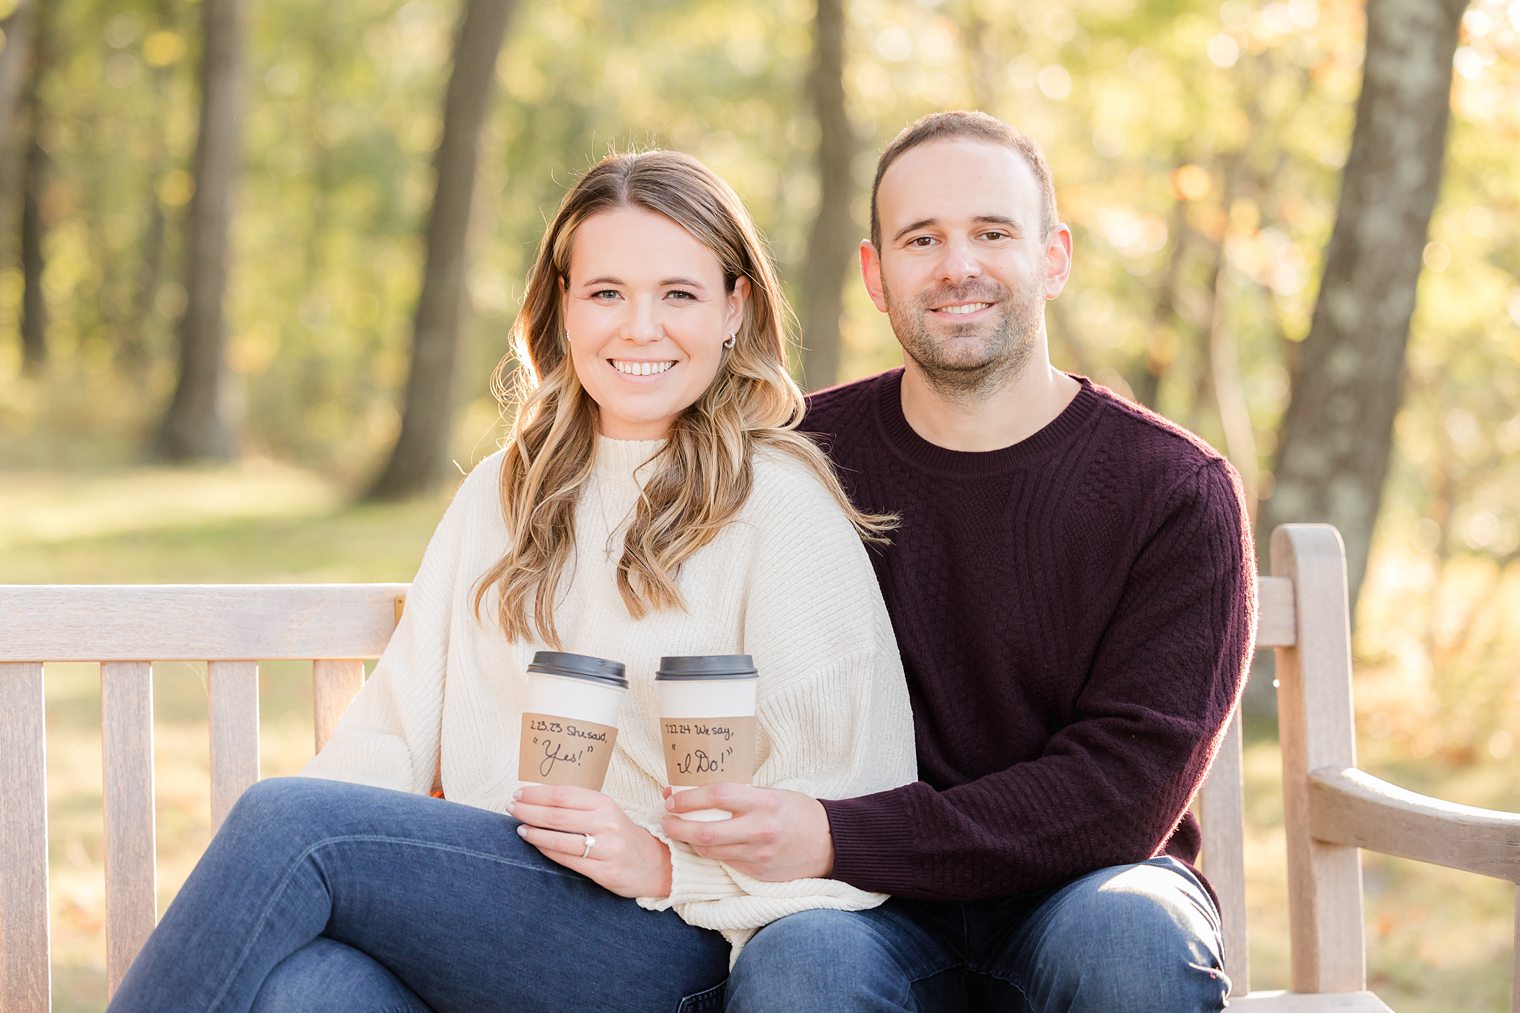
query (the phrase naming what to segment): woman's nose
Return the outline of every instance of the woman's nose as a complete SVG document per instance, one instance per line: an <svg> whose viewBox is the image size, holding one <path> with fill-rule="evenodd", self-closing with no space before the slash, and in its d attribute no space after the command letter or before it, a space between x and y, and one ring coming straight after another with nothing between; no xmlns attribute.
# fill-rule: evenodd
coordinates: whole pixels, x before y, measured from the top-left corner
<svg viewBox="0 0 1520 1013"><path fill-rule="evenodd" d="M638 344L647 344L659 340L664 334L657 318L656 305L649 299L635 299L630 306L630 311L625 323L622 335L625 339Z"/></svg>

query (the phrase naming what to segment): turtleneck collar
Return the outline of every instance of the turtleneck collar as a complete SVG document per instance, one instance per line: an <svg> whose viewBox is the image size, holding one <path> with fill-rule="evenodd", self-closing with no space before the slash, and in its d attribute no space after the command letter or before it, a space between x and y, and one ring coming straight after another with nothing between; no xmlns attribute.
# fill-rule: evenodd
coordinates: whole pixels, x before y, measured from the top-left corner
<svg viewBox="0 0 1520 1013"><path fill-rule="evenodd" d="M647 440L621 440L599 435L597 439L595 459L593 465L593 476L600 480L617 483L641 484L641 478L648 478L648 471L639 477L635 477L636 470L659 452L665 445L665 439Z"/></svg>

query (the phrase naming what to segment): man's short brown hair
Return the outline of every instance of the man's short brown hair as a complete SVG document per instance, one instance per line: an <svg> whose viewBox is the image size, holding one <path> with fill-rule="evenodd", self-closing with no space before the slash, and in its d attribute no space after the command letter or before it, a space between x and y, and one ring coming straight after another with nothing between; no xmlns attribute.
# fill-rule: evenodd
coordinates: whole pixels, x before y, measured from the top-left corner
<svg viewBox="0 0 1520 1013"><path fill-rule="evenodd" d="M1029 166L1041 191L1040 223L1042 236L1047 236L1058 224L1055 196L1051 172L1041 149L1035 142L1016 128L990 115L977 111L947 111L927 115L902 130L879 157L871 193L871 243L880 251L880 222L878 208L878 193L885 171L900 155L913 148L933 141L960 138L969 138L1007 147L1019 153Z"/></svg>

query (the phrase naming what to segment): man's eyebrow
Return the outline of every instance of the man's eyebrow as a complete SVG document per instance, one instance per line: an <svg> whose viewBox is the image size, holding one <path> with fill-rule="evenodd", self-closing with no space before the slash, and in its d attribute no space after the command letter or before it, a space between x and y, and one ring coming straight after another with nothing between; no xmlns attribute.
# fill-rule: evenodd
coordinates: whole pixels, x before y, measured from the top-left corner
<svg viewBox="0 0 1520 1013"><path fill-rule="evenodd" d="M892 237L892 241L895 242L899 240L909 233L923 228L930 227L938 224L938 219L934 218L927 218L912 222L896 232Z"/></svg>
<svg viewBox="0 0 1520 1013"><path fill-rule="evenodd" d="M1019 223L1006 215L994 214L982 214L974 217L973 222L979 225L994 224L1004 226L1015 232L1022 231ZM933 227L940 224L938 218L925 218L911 223L903 228L893 235L892 241L897 242L910 233L925 228Z"/></svg>

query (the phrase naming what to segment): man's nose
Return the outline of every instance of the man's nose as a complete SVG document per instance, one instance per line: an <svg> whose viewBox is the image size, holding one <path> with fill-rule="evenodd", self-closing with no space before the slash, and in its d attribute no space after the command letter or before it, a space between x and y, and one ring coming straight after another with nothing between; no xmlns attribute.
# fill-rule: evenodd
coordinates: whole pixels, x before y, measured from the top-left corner
<svg viewBox="0 0 1520 1013"><path fill-rule="evenodd" d="M952 240L946 243L939 267L942 280L954 284L980 276L982 272L980 261L974 249L968 242Z"/></svg>

